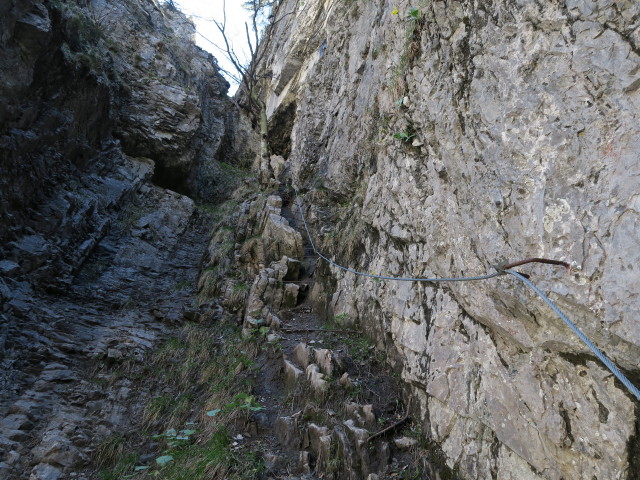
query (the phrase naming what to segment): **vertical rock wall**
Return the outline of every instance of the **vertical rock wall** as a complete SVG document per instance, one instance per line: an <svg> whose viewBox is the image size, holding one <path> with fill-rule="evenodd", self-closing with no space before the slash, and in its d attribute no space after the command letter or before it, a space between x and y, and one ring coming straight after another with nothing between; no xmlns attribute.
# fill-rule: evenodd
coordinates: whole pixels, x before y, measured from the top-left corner
<svg viewBox="0 0 640 480"><path fill-rule="evenodd" d="M307 213L324 253L346 265L363 271L405 276L453 276L483 274L496 262L536 256L565 260L577 267L573 273L543 265L523 268L603 351L633 378L639 378L640 342L637 311L640 288L638 269L639 217L640 4L631 1L595 2L574 0L529 2L495 1L293 1L283 0L276 10L268 44L269 58L264 67L271 80L265 90L271 132L288 161L294 184L306 194ZM451 467L464 479L634 479L636 401L539 298L508 276L482 282L441 285L373 281L324 266L325 282L314 293L330 314L347 313L402 365L402 376L411 387L416 410L424 421L425 435L438 441Z"/></svg>

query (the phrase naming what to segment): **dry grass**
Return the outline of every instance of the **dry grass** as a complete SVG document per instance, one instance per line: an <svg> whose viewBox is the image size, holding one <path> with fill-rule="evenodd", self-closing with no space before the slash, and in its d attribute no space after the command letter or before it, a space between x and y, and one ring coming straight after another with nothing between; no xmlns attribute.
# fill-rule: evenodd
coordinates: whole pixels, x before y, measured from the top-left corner
<svg viewBox="0 0 640 480"><path fill-rule="evenodd" d="M126 442L125 438L122 436L110 436L101 441L96 448L93 457L94 462L98 468L103 468L117 464L124 455Z"/></svg>
<svg viewBox="0 0 640 480"><path fill-rule="evenodd" d="M251 397L251 371L254 367L253 361L258 353L259 345L251 339L242 338L239 327L218 322L213 328L195 324L184 327L179 336L168 339L152 357L150 369L167 384L163 394L152 399L144 409L143 422L146 429L153 427L153 432L166 431L170 428L181 429L188 421L195 422L198 431L196 441L188 447L170 451L174 459L167 467L154 471L145 472L139 478L164 478L174 480L193 478L230 479L251 478L245 470L260 471L262 464L258 456L251 452L235 452L230 449L226 427L246 419L247 411L237 407L237 396ZM215 416L208 416L207 411L220 410Z"/></svg>
<svg viewBox="0 0 640 480"><path fill-rule="evenodd" d="M188 325L182 331L180 337L169 338L153 355L150 364L150 370L162 378L166 387L163 393L151 399L144 409L142 422L145 429L157 428L162 424L166 428L177 428L189 419L193 420L195 412L200 411L199 419L202 424L211 424L210 418L206 416L206 411L222 408L238 393L250 393L250 375L244 375L251 369L259 348L256 342L242 338L237 327L221 324L215 330L199 325ZM216 424L225 424L234 419L231 414L223 418L216 417Z"/></svg>

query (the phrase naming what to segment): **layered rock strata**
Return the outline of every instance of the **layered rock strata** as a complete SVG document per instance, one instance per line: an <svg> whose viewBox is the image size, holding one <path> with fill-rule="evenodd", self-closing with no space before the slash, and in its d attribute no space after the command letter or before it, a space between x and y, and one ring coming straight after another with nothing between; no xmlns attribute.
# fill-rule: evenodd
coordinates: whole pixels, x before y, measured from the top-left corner
<svg viewBox="0 0 640 480"><path fill-rule="evenodd" d="M97 478L95 452L100 443L123 436L152 396L151 384L137 385L126 375L112 375L113 371L130 372L141 366L157 342L177 323L197 320L201 314L195 298L196 275L209 235L210 214L195 205L223 199L241 179L238 149L243 133L230 128L238 112L226 95L228 86L212 57L195 46L193 25L180 12L151 0L104 2L18 0L0 5L0 326L0 477L37 479Z"/></svg>
<svg viewBox="0 0 640 480"><path fill-rule="evenodd" d="M194 46L194 26L179 12L151 1L117 2L44 2L36 0L23 0L2 6L3 33L0 42L0 158L3 174L0 180L1 250L3 259L19 264L22 274L37 276L50 288L63 289L86 256L105 233L113 211L121 207L139 177L151 173L154 182L207 203L225 197L235 183L232 166L220 162L238 162L242 128L231 130L232 120L240 115L226 96L228 84L220 75L213 57Z"/></svg>

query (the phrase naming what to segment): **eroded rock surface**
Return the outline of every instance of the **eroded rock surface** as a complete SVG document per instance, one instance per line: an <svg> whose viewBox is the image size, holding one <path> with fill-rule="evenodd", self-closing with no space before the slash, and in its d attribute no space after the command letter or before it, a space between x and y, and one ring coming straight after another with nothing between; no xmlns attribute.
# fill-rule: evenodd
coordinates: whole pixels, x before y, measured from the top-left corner
<svg viewBox="0 0 640 480"><path fill-rule="evenodd" d="M636 268L638 143L640 8L636 2L427 2L305 2L304 6L285 0L277 9L265 68L273 74L266 93L271 132L291 139L286 164L298 189L306 191L305 210L321 250L344 265L363 271L402 276L443 277L484 274L499 260L544 257L564 260L579 268L572 273L542 265L522 268L599 347L636 379L640 356L636 315L640 281ZM413 390L414 407L446 454L448 464L468 479L497 478L635 478L635 399L537 297L512 278L437 286L414 283L378 282L321 265L325 282L312 293L330 314L343 314L356 321L393 356Z"/></svg>
<svg viewBox="0 0 640 480"><path fill-rule="evenodd" d="M640 343L636 319L638 291L638 108L640 101L640 7L633 1L493 2L283 1L274 9L263 74L271 154L260 167L265 186L291 181L302 194L305 213L318 248L342 264L364 272L417 277L445 277L486 273L500 259L556 257L578 267L571 274L545 265L522 268L633 379L638 378ZM176 11L150 0L81 3L18 0L0 5L0 222L0 349L2 393L0 400L0 475L11 478L53 479L87 476L95 442L126 426L149 395L145 385L136 387L141 402L126 402L134 389L130 379L102 378L96 366L139 364L171 324L201 315L193 302L196 271L208 234L205 216L183 192L206 202L225 196L241 181L229 161L241 155L239 145L256 141L239 124L241 115L225 100L226 85L211 58L192 46L193 25ZM377 478L404 470L403 456L424 443L435 453L423 471L469 479L630 479L638 476L636 401L538 298L511 277L444 285L375 281L320 264L315 284L298 282L316 267L305 264L301 225L293 226L291 199L265 192L240 199L209 243L197 289L220 299L219 309L269 344L261 359L277 373L255 388L272 410L251 420L255 430L275 428L280 444L263 456L272 473L294 466L299 478ZM370 369L373 344L355 361L319 334L310 341L312 308L347 328L360 328L384 351L409 390L410 414L422 423L421 437L371 437L378 423L401 426L399 403L351 402L363 387L372 400L379 385ZM288 411L276 416L275 386L289 395ZM312 284L314 307L294 310Z"/></svg>
<svg viewBox="0 0 640 480"><path fill-rule="evenodd" d="M222 166L221 161L243 165L237 150L243 130L231 131L232 117L238 116L213 58L195 47L193 25L184 15L155 1L97 2L18 0L0 5L0 371L0 478L15 479L98 478L96 451L101 442L125 434L149 400L152 385L106 371L130 372L144 363L153 347L175 324L197 320L202 313L194 296L199 264L209 238L210 214L195 205L225 198L240 179L233 165Z"/></svg>
<svg viewBox="0 0 640 480"><path fill-rule="evenodd" d="M81 270L69 293L55 296L36 293L26 284L8 279L9 297L4 309L6 336L2 359L2 396L0 400L0 422L3 426L0 438L6 478L66 478L91 464L96 446L109 437L128 430L133 419L139 418L150 396L149 385L135 385L125 376L119 379L99 372L106 365L119 366L123 371L145 361L156 343L174 326L201 314L194 295L198 263L209 233L206 217L196 212L192 200L181 195L144 184L134 203L125 210ZM135 402L129 397L135 393Z"/></svg>

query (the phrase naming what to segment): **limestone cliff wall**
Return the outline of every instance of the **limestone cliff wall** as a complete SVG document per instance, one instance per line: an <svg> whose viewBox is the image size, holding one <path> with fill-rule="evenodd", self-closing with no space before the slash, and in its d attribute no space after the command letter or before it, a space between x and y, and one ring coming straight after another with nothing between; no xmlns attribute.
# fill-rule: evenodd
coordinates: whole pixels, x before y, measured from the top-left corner
<svg viewBox="0 0 640 480"><path fill-rule="evenodd" d="M571 274L545 265L522 268L631 378L639 379L640 329L638 324L640 216L639 196L640 4L632 1L596 2L579 0L526 2L490 1L283 0L275 11L264 69L270 79L265 89L271 136L287 163L293 182L305 195L307 214L322 250L341 263L363 271L406 276L460 276L486 273L495 262L536 256L565 260L576 267ZM323 282L313 293L330 315L348 314L394 358L412 392L414 409L424 421L425 435L438 443L450 467L466 479L635 479L637 402L551 311L523 285L506 276L482 282L441 285L373 281L323 265Z"/></svg>

